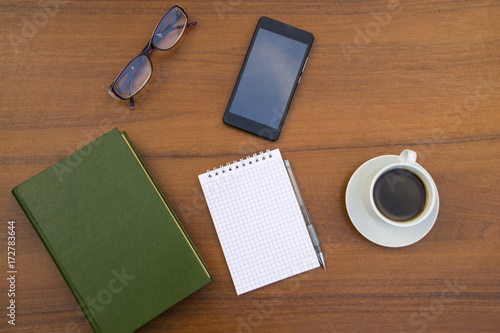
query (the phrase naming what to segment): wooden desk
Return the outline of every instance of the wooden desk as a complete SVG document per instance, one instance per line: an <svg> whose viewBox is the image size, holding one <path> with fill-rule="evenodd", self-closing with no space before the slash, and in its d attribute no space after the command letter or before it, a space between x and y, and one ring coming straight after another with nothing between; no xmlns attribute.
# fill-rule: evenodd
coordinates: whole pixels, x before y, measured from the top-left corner
<svg viewBox="0 0 500 333"><path fill-rule="evenodd" d="M179 45L168 52L153 52L154 78L136 100L136 110L131 112L126 102L114 101L107 93L108 87L123 66L142 49L158 20L173 3L161 1L29 1L7 0L2 2L0 55L1 237L4 273L6 269L7 220L16 220L17 277L16 292L17 315L15 328L6 324L7 281L1 282L2 316L1 330L19 332L92 332L70 291L10 190L113 127L127 131L214 275L215 281L143 327L140 332L186 331L209 332L333 332L458 332L498 331L500 324L500 171L500 1L397 1L390 5L387 0L361 1L259 1L241 0L185 1L180 3L199 25L189 30ZM237 297L196 175L209 168L266 148L279 148L292 162L324 250L329 270L318 269ZM406 147L418 151L420 163L435 177L442 203L436 225L424 239L409 247L392 249L375 245L359 234L348 218L344 197L350 175L365 161L380 154L397 154ZM263 14L313 32L316 39L279 141L269 142L222 124L222 117L257 20Z"/></svg>

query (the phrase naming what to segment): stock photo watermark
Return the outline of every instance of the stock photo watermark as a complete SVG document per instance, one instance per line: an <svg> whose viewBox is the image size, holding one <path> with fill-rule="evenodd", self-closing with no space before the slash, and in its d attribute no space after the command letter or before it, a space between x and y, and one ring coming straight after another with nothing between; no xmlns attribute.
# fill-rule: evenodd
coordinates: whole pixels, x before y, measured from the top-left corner
<svg viewBox="0 0 500 333"><path fill-rule="evenodd" d="M26 45L28 41L36 37L40 30L48 24L49 20L53 18L59 12L60 6L69 2L69 0L40 0L38 3L38 10L30 17L22 17L21 21L22 25L21 29L16 33L9 33L8 38L11 45L15 53L20 52L20 47Z"/></svg>
<svg viewBox="0 0 500 333"><path fill-rule="evenodd" d="M486 100L497 91L495 89L500 87L500 81L494 81L494 78L490 72L487 78L482 76L478 78L478 83L475 88L474 91L464 98L461 103L456 103L445 111L443 115L443 120L447 123L452 125L454 129L459 128L463 123L465 119L469 118L472 114L478 110L482 102ZM447 138L445 130L440 127L432 129L431 138L425 142L419 141L414 149L418 151L419 157L419 163L423 162L425 158L433 154L436 149L436 144Z"/></svg>
<svg viewBox="0 0 500 333"><path fill-rule="evenodd" d="M283 301L283 291L276 291L269 296L270 299L256 300L252 302L252 308L255 310L249 314L244 319L242 316L238 316L237 321L237 332L240 333L247 332L249 333L262 326L265 319L270 317L275 311L275 306L280 305Z"/></svg>
<svg viewBox="0 0 500 333"><path fill-rule="evenodd" d="M224 14L228 11L230 11L236 7L240 5L243 0L225 0L223 1L213 1L213 6L217 14L218 17L221 22L224 18Z"/></svg>
<svg viewBox="0 0 500 333"><path fill-rule="evenodd" d="M401 1L397 0L389 0L385 8L377 12L372 12L371 15L373 19L366 23L363 29L357 26L354 27L355 35L352 43L341 43L340 46L341 51L348 63L352 62L352 55L359 53L371 43L373 39L379 36L383 28L386 28L391 22L394 16L400 13L402 9Z"/></svg>
<svg viewBox="0 0 500 333"><path fill-rule="evenodd" d="M236 332L239 333L250 333L261 327L265 320L275 313L275 308L284 302L284 298L288 293L296 291L302 284L301 280L304 278L303 274L299 274L277 283L282 283L282 289L273 292L269 295L268 299L256 300L252 302L252 309L253 311L246 316L238 316Z"/></svg>
<svg viewBox="0 0 500 333"><path fill-rule="evenodd" d="M8 299L7 312L8 324L15 326L16 324L16 278L17 274L16 251L16 225L14 220L9 220L7 223L7 253L8 251L7 260L7 280L9 288L7 292Z"/></svg>
<svg viewBox="0 0 500 333"><path fill-rule="evenodd" d="M416 311L411 314L408 319L409 326L415 326L415 331L419 333L423 333L427 328L429 324L435 321L437 317L441 315L445 310L447 305L448 305L455 301L467 287L458 283L458 281L455 277L453 283L446 279L444 282L445 287L441 291L440 295L429 302L428 306L419 308L418 312ZM400 333L408 333L407 331L403 331Z"/></svg>
<svg viewBox="0 0 500 333"><path fill-rule="evenodd" d="M113 268L110 273L111 277L107 284L104 285L102 289L98 291L94 297L88 297L84 300L85 304L83 308L77 307L77 313L81 316L93 317L98 313L102 312L107 306L111 304L115 297L117 295L124 291L129 284L136 278L135 276L127 273L123 267L120 272ZM79 333L80 330L76 322L71 321L66 324L65 329L65 333Z"/></svg>
<svg viewBox="0 0 500 333"><path fill-rule="evenodd" d="M251 306L252 312L245 316L238 316L236 332L239 333L250 333L260 328L266 319L270 318L275 312L276 307L280 306L285 300L287 294L297 291L302 285L302 281L307 277L302 273L279 282L281 287L279 290L273 292L265 299L253 301ZM341 246L340 243L335 241L333 236L329 234L326 237L326 241L322 243L322 248L325 258L333 258L337 249ZM344 241L349 241L352 236L348 236Z"/></svg>
<svg viewBox="0 0 500 333"><path fill-rule="evenodd" d="M78 147L84 146L76 151L69 146L66 147L70 155L53 166L54 172L59 182L62 183L65 175L73 172L75 168L81 165L81 164L86 157L91 154L95 147L99 146L102 140L101 136L113 128L112 121L108 118L104 118L99 123L99 127L91 131L81 130L85 137L78 145ZM84 144L90 140L91 142L87 144Z"/></svg>
<svg viewBox="0 0 500 333"><path fill-rule="evenodd" d="M254 153L257 151L265 151L269 144L268 140L263 137L268 136L272 136L272 131L268 128L264 128L258 132L258 136L249 136L238 145L238 154L249 154ZM272 117L270 121L269 126L273 128L279 128L280 123L283 118L283 112L281 112L275 107L273 107L272 112ZM295 119L296 117L295 113L287 113L286 118L289 121Z"/></svg>

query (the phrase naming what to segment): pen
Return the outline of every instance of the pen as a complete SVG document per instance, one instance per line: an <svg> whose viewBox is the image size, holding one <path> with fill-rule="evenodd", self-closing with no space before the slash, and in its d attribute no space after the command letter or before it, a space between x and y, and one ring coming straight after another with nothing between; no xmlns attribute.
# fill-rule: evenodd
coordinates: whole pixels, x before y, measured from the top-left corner
<svg viewBox="0 0 500 333"><path fill-rule="evenodd" d="M284 160L285 165L295 193L300 207L310 236L312 242L318 258L319 262L323 267L326 270L325 262L323 254L320 247L320 243L314 227L311 222L309 214L304 202L299 188L290 164L289 160Z"/></svg>

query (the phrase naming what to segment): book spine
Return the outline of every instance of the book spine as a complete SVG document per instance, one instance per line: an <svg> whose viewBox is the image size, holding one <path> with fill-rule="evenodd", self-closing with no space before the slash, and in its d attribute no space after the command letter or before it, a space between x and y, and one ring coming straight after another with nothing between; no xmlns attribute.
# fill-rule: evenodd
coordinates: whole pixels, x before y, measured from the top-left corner
<svg viewBox="0 0 500 333"><path fill-rule="evenodd" d="M172 214L181 230L190 244L193 250L195 251L196 255L204 267L209 276L210 281L213 281L213 277L210 272L206 264L190 238L188 234L180 222L179 218L177 216L161 190L147 167L142 158L138 153L135 147L130 139L126 133L127 132L122 132L123 136L127 141L145 170L165 203Z"/></svg>
<svg viewBox="0 0 500 333"><path fill-rule="evenodd" d="M22 197L18 190L18 186L12 190L12 193L22 209L38 235L42 242L45 247L49 253L61 274L64 279L75 297L83 312L87 318L94 331L97 333L102 333L102 331L97 324L97 323L92 316L85 302L74 285L61 262L58 258L55 252L52 248L50 244L35 218L22 198Z"/></svg>

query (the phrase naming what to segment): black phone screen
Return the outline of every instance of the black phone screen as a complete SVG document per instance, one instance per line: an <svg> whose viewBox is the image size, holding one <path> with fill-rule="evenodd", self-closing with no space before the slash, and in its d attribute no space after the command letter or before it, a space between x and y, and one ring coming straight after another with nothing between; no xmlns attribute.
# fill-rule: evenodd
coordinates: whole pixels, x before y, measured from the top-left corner
<svg viewBox="0 0 500 333"><path fill-rule="evenodd" d="M294 93L305 65L314 37L311 33L271 19L263 16L257 26L225 113L224 118L225 123L275 141L279 135Z"/></svg>
<svg viewBox="0 0 500 333"><path fill-rule="evenodd" d="M302 62L309 45L259 27L257 34L231 105L229 112L268 126L278 129L279 125L293 89L298 74L301 70Z"/></svg>

